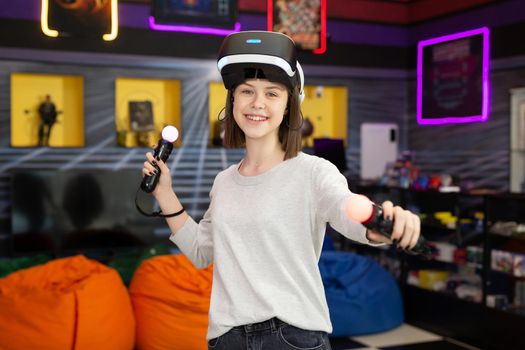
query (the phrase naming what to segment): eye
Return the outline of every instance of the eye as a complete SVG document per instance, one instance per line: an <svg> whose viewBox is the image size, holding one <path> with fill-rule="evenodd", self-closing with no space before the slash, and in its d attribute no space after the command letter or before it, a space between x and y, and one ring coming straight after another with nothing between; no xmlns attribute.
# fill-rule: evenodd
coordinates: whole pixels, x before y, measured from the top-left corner
<svg viewBox="0 0 525 350"><path fill-rule="evenodd" d="M274 98L279 96L279 94L277 92L273 91L269 91L268 93L267 91L267 96L270 97Z"/></svg>
<svg viewBox="0 0 525 350"><path fill-rule="evenodd" d="M253 94L253 91L251 89L243 88L245 89L241 89L240 93L244 95L249 95Z"/></svg>

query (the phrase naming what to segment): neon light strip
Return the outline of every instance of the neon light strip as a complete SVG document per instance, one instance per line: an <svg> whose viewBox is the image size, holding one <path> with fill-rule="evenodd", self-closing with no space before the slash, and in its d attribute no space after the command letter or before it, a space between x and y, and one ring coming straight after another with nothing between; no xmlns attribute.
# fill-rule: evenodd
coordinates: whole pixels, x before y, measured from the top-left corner
<svg viewBox="0 0 525 350"><path fill-rule="evenodd" d="M489 81L489 29L486 27L481 28L440 37L418 42L417 63L417 91L416 110L417 122L422 125L433 124L467 123L474 122L484 122L488 120L489 112L489 105L490 97L489 90L490 86ZM460 116L437 118L429 118L425 119L422 113L423 75L423 48L426 46L448 41L455 40L479 34L483 35L482 80L482 111L481 115L467 116Z"/></svg>
<svg viewBox="0 0 525 350"><path fill-rule="evenodd" d="M104 34L102 35L103 40L107 41L111 41L115 39L117 37L118 33L118 3L117 5L118 0L112 0L111 7L111 29L110 33Z"/></svg>
<svg viewBox="0 0 525 350"><path fill-rule="evenodd" d="M58 37L59 33L55 30L49 28L48 21L48 9L49 3L48 5L48 0L42 0L41 5L42 5L41 12L41 28L43 33L48 36L53 37Z"/></svg>
<svg viewBox="0 0 525 350"><path fill-rule="evenodd" d="M118 0L111 0L111 29L110 33L104 34L102 35L103 40L108 41L114 40L118 34ZM48 36L53 37L58 37L59 33L57 30L51 29L50 30L48 22L49 10L49 0L42 0L41 17L41 28L43 33Z"/></svg>
<svg viewBox="0 0 525 350"><path fill-rule="evenodd" d="M236 32L240 31L241 27L240 23L236 22L233 29L223 29L208 27L199 27L180 25L171 25L159 24L155 23L155 18L151 15L148 20L150 28L154 30L164 31L183 32L200 34L221 35L225 36L230 34Z"/></svg>
<svg viewBox="0 0 525 350"><path fill-rule="evenodd" d="M320 47L311 51L315 54L322 54L326 52L326 0L321 0L321 22L320 43ZM267 31L273 31L273 0L267 0Z"/></svg>
<svg viewBox="0 0 525 350"><path fill-rule="evenodd" d="M267 0L267 30L269 31L273 31L273 0Z"/></svg>
<svg viewBox="0 0 525 350"><path fill-rule="evenodd" d="M313 50L314 55L315 54L322 54L326 52L326 0L321 0L321 22L320 43L320 47L317 49Z"/></svg>

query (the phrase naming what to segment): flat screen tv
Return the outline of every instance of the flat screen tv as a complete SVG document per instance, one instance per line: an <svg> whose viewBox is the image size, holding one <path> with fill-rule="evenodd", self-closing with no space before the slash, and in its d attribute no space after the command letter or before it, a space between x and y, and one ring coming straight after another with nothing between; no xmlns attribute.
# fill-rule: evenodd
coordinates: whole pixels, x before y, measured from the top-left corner
<svg viewBox="0 0 525 350"><path fill-rule="evenodd" d="M135 207L134 198L141 180L140 170L122 170L116 171L95 169L89 170L46 171L14 171L11 177L11 252L13 256L47 253L60 256L81 253L88 255L92 253L109 253L130 248L143 248L168 239L158 234L166 227L165 220L146 217L140 214ZM152 196L139 192L139 199L142 209L152 211L154 202Z"/></svg>

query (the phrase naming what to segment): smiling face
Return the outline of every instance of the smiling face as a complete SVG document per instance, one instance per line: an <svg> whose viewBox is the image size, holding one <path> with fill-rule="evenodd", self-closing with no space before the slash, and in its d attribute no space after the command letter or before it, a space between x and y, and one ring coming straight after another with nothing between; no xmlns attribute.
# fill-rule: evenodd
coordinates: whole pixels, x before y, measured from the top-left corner
<svg viewBox="0 0 525 350"><path fill-rule="evenodd" d="M265 139L274 140L278 139L278 135L279 127L282 123L287 105L288 97L288 89L282 84L266 80L254 79L250 79L237 86L233 94L233 114L235 121L245 135L246 141L251 140L261 140Z"/></svg>

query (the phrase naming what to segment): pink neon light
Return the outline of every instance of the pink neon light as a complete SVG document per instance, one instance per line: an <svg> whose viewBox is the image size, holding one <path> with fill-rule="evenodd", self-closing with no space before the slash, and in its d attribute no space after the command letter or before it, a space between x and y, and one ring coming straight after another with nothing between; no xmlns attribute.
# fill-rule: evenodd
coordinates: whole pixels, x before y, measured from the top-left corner
<svg viewBox="0 0 525 350"><path fill-rule="evenodd" d="M202 27L179 25L175 25L157 24L154 17L150 16L148 19L150 28L155 30L164 31L183 32L190 33L203 34L220 35L224 36L236 32L240 31L241 27L240 23L236 22L233 29L222 29L210 27Z"/></svg>
<svg viewBox="0 0 525 350"><path fill-rule="evenodd" d="M489 29L486 27L481 28L421 41L418 43L417 62L417 90L416 113L418 124L442 124L459 123L484 122L488 120L489 112L489 102L490 98L489 89ZM481 115L467 116L460 116L436 118L429 118L425 119L422 113L423 74L423 47L443 42L455 40L479 34L483 35L482 80L482 111Z"/></svg>
<svg viewBox="0 0 525 350"><path fill-rule="evenodd" d="M311 51L315 54L322 54L326 52L326 0L321 0L321 22L320 41L320 47ZM267 25L268 31L273 31L273 0L267 0Z"/></svg>
<svg viewBox="0 0 525 350"><path fill-rule="evenodd" d="M320 43L320 47L317 49L313 50L314 55L315 54L322 54L326 52L326 0L321 0L321 24Z"/></svg>

